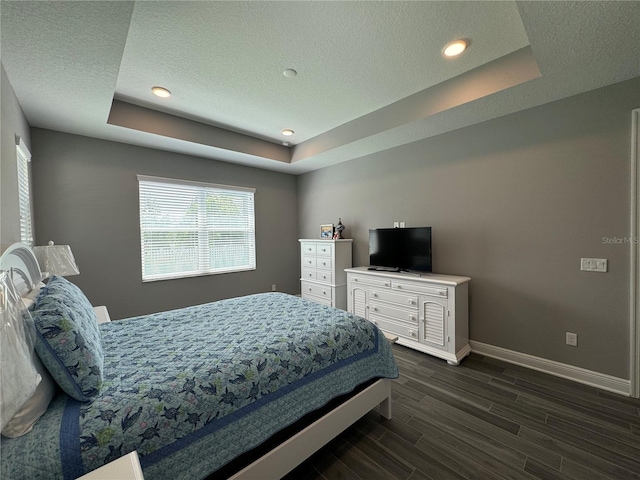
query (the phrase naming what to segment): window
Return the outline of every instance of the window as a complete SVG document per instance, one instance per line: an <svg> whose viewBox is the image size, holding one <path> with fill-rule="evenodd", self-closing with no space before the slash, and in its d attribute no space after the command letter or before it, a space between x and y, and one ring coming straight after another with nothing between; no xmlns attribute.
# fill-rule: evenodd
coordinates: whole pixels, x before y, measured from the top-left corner
<svg viewBox="0 0 640 480"><path fill-rule="evenodd" d="M29 163L31 160L31 154L22 140L18 137L16 146L17 158L18 194L21 242L33 247L33 237L31 209L30 186Z"/></svg>
<svg viewBox="0 0 640 480"><path fill-rule="evenodd" d="M202 183L138 175L139 189L142 265L142 280L148 281L250 270L256 269L255 240L254 189Z"/></svg>

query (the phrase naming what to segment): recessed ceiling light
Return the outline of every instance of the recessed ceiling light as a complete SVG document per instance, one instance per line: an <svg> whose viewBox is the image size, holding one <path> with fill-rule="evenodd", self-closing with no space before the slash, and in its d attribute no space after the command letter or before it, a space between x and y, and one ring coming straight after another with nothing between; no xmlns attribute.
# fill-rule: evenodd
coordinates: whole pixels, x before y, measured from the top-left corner
<svg viewBox="0 0 640 480"><path fill-rule="evenodd" d="M163 98L167 98L171 96L171 92L167 89L163 87L158 86L154 86L151 90L157 96Z"/></svg>
<svg viewBox="0 0 640 480"><path fill-rule="evenodd" d="M468 44L466 40L456 40L446 45L441 53L446 57L454 57L459 55L466 50Z"/></svg>
<svg viewBox="0 0 640 480"><path fill-rule="evenodd" d="M283 71L283 75L288 78L292 78L296 76L297 75L297 71L293 69L287 69Z"/></svg>
<svg viewBox="0 0 640 480"><path fill-rule="evenodd" d="M294 134L294 131L290 129L283 129L281 133L286 136L290 136Z"/></svg>

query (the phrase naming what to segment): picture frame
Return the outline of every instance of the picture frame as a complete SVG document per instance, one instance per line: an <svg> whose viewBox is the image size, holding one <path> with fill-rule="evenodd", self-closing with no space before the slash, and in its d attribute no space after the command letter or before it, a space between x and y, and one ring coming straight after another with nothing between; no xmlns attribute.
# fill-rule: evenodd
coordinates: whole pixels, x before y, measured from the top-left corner
<svg viewBox="0 0 640 480"><path fill-rule="evenodd" d="M332 239L334 234L334 224L325 224L320 226L320 238L323 239Z"/></svg>

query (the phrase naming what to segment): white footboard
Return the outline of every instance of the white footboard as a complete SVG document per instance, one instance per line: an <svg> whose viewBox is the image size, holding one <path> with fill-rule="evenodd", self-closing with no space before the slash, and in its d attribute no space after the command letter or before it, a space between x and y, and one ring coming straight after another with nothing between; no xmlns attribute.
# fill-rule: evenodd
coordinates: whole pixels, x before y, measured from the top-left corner
<svg viewBox="0 0 640 480"><path fill-rule="evenodd" d="M260 458L230 478L235 480L256 479L279 479L285 475L379 404L381 413L387 419L391 419L391 379L381 379L349 399Z"/></svg>

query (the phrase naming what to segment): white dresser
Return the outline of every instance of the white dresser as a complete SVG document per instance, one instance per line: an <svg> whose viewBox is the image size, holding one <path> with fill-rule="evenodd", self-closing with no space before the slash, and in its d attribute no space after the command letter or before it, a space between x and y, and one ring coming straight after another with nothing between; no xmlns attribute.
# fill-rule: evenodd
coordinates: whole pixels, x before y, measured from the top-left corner
<svg viewBox="0 0 640 480"><path fill-rule="evenodd" d="M398 337L397 343L444 359L451 364L458 364L460 360L470 353L468 337L468 287L469 277L454 276L426 273L419 276L403 273L372 271L364 267L346 269L348 280L348 311L368 319L383 331Z"/></svg>
<svg viewBox="0 0 640 480"><path fill-rule="evenodd" d="M306 239L299 239L301 246L301 297L321 303L346 310L347 306L347 280L345 269L352 267L352 239L334 240Z"/></svg>

